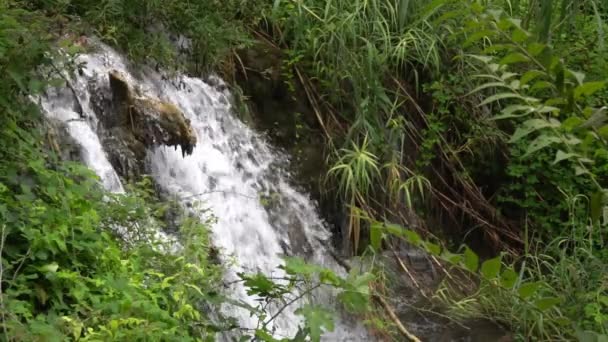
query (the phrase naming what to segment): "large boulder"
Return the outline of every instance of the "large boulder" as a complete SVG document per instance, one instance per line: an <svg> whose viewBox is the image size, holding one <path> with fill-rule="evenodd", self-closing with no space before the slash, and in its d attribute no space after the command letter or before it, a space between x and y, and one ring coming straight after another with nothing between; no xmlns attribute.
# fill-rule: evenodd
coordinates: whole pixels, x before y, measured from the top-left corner
<svg viewBox="0 0 608 342"><path fill-rule="evenodd" d="M131 88L123 75L116 71L111 71L109 75L114 107L117 112L113 124L118 127L129 132L136 141L147 147L155 147L160 145L175 146L180 146L184 155L191 154L197 141L189 120L185 116L175 105L151 97L141 96ZM137 156L140 151L134 151Z"/></svg>

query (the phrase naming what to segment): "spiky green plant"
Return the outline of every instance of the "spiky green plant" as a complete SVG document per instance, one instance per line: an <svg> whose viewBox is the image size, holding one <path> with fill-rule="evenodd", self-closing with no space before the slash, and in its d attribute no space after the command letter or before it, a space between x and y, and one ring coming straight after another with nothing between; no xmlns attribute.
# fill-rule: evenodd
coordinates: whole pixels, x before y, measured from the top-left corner
<svg viewBox="0 0 608 342"><path fill-rule="evenodd" d="M339 191L350 207L349 236L353 236L354 247L357 248L360 234L360 223L358 217L357 211L361 208L365 207L366 199L372 190L373 185L378 181L380 174L380 170L378 166L378 157L371 152L367 135L359 145L353 142L351 149L344 148L340 150L340 156L328 173L328 177L333 178L338 185Z"/></svg>

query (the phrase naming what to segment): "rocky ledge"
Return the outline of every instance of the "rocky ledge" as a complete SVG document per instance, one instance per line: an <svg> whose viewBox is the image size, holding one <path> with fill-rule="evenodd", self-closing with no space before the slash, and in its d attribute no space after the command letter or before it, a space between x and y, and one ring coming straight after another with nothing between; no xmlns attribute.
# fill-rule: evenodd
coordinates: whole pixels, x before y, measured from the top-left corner
<svg viewBox="0 0 608 342"><path fill-rule="evenodd" d="M175 105L154 98L139 96L132 90L123 76L118 71L111 71L109 75L113 101L118 112L119 121L133 136L137 140L147 147L154 147L159 145L180 146L184 155L191 154L196 142L196 137L188 119L184 115Z"/></svg>
<svg viewBox="0 0 608 342"><path fill-rule="evenodd" d="M140 94L136 89L129 84L126 77L118 71L109 71L109 89L104 89L103 82L96 81L89 84L92 106L101 122L100 134L110 161L117 172L123 178L133 180L145 173L145 162L147 150L163 145L181 148L183 155L190 155L197 142L196 136L190 122L174 104L162 101L156 98Z"/></svg>

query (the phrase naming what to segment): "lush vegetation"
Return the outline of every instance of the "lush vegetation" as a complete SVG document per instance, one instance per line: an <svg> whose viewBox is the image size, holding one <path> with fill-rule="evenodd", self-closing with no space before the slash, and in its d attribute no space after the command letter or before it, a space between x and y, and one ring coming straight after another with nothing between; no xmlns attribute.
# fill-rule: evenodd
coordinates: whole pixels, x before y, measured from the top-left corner
<svg viewBox="0 0 608 342"><path fill-rule="evenodd" d="M344 202L349 214L349 235L354 253L393 248L400 239L428 251L449 274L431 299L452 319L460 321L481 317L498 323L522 340L602 340L608 338L608 305L606 235L606 193L608 164L606 106L608 3L596 0L440 0L162 1L68 0L22 1L0 0L0 95L1 121L0 207L1 229L0 308L4 340L36 340L38 336L98 340L103 339L136 340L153 335L157 340L213 338L215 331L238 328L232 325L218 326L201 308L226 302L217 293L222 269L208 260L209 243L204 222L183 222L184 249L173 256L147 231L142 238L127 242L116 233L116 226L157 227L163 224L158 213L165 206L139 186L126 195L109 195L99 189L94 176L79 165L60 161L45 139L41 117L27 95L39 93L56 75L41 74L45 66L58 65L57 44L61 37L93 34L127 52L132 59L198 74L212 69L228 76L244 68L238 52L255 44L266 44L282 51L282 75L289 90L298 82L305 88L319 131L329 146L327 190ZM367 273L345 281L328 270L290 260L285 267L287 278L277 282L262 275L241 275L252 293L269 301L288 302L303 281L308 294L321 285L341 288L345 306L359 312L369 309L367 284L373 277ZM298 311L307 319L296 339L318 338L322 330L331 328L330 314L307 305ZM240 333L271 341L273 315L266 314L263 300L260 308L249 308L262 322L257 330ZM177 49L174 43L180 34L188 43L186 49Z"/></svg>
<svg viewBox="0 0 608 342"><path fill-rule="evenodd" d="M366 310L368 304L367 285L371 274L352 274L347 278L338 277L332 270L308 265L299 259L287 260L282 279L270 279L261 274L241 274L241 281L251 294L260 298L260 305L256 307L223 297L222 266L214 257L208 235L208 222L184 214L177 236L168 238L158 234L165 224L164 219L166 210L178 210L173 203L160 202L146 177L141 183L130 186L125 194L111 194L102 189L97 176L81 164L60 159L59 133L46 123L30 95L39 95L46 87L64 83L58 65L70 65L71 58L55 46L63 32L47 30L61 15L70 15L89 4L72 4L68 2L17 3L1 1L0 6L0 109L1 113L0 218L0 341L192 341L215 340L218 333L236 331L236 335L274 342L272 322L284 308L305 297L321 286L336 288L344 304L353 311ZM333 327L329 308L306 305L296 311L304 317L302 327L294 338L302 341L308 338L318 341L322 332ZM234 317L222 317L221 305L236 305L259 317L260 326L246 329L239 327ZM115 39L132 42L138 31L136 26L125 26ZM69 53L78 53L79 48L63 41L60 45ZM142 41L127 48L139 57ZM165 57L164 52L155 49L155 57Z"/></svg>

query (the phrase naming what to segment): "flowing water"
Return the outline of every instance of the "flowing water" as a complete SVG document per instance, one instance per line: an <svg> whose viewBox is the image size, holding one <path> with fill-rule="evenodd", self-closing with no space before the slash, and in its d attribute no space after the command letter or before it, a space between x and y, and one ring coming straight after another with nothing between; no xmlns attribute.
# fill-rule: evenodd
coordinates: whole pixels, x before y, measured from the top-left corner
<svg viewBox="0 0 608 342"><path fill-rule="evenodd" d="M135 72L119 54L100 44L96 52L79 57L79 62L87 63L72 82L72 89L62 89L40 99L41 105L48 116L61 120L67 125L69 134L81 147L82 160L97 173L108 191L123 192L119 178L109 162L100 138L100 120L96 116L91 100L91 89L109 92L108 71L115 70L122 72L130 84L138 88L141 93L173 103L183 111L195 130L198 141L192 155L183 156L181 151L167 147L159 147L148 151L146 164L149 172L166 195L179 199L186 209L196 210L193 202L200 202L212 212L216 219L212 227L213 244L219 248L227 268L226 282L236 279L237 272L262 272L268 275L281 276L281 270L277 268L282 262L281 255L299 255L310 261L330 267L339 272L343 272L330 255L325 242L330 235L314 204L307 195L290 185L286 157L272 148L265 140L235 117L230 104L230 96L221 80L216 79L206 82L200 79L181 76L165 79L161 74L151 70ZM369 341L364 329L358 324L345 320L337 322L335 331L325 336L327 341ZM284 311L274 324L277 336L293 336L301 321L292 308ZM226 306L225 313L236 316L243 327L255 327L256 322L248 313ZM254 304L254 298L249 297L242 286L236 284L227 289L228 294L234 298ZM200 211L201 218L206 218L207 212Z"/></svg>

